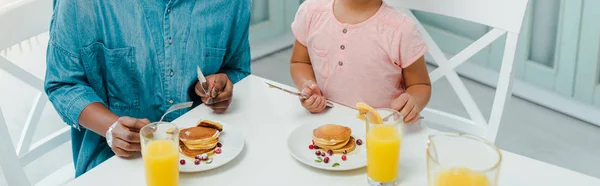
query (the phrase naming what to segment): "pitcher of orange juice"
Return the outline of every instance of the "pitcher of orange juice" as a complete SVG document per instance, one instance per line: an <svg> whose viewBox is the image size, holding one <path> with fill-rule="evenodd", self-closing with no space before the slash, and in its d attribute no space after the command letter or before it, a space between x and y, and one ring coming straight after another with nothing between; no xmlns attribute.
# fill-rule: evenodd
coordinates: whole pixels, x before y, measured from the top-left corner
<svg viewBox="0 0 600 186"><path fill-rule="evenodd" d="M402 134L402 129L403 119L400 113L391 109L370 109L366 115L365 119L367 126L367 134L366 138L367 154L367 168L368 184L375 186L394 186L399 184L398 178L400 158L400 153Z"/></svg>
<svg viewBox="0 0 600 186"><path fill-rule="evenodd" d="M427 151L427 158L428 180L429 186L496 186L498 177L499 170L502 159L501 151L492 143L476 136L465 134L440 133L429 136Z"/></svg>
<svg viewBox="0 0 600 186"><path fill-rule="evenodd" d="M146 175L146 184L149 186L178 186L179 174L178 161L179 157L178 144L179 129L173 124L166 122L157 122L155 123L151 123L145 126L140 130L142 153Z"/></svg>

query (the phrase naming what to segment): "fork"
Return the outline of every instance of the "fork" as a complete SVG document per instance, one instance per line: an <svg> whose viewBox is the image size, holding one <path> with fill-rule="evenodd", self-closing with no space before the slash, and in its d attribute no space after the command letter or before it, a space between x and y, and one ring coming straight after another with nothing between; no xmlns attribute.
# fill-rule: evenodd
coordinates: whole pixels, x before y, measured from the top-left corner
<svg viewBox="0 0 600 186"><path fill-rule="evenodd" d="M173 105L167 109L168 110L164 113L159 121L159 123L163 121L164 117L168 114L174 111L179 110L184 108L188 108L192 107L193 103L194 102L183 102L185 103L181 103Z"/></svg>
<svg viewBox="0 0 600 186"><path fill-rule="evenodd" d="M394 115L394 113L392 113L382 119L383 121L387 121L390 117ZM425 118L423 116L419 116L418 119L421 120Z"/></svg>

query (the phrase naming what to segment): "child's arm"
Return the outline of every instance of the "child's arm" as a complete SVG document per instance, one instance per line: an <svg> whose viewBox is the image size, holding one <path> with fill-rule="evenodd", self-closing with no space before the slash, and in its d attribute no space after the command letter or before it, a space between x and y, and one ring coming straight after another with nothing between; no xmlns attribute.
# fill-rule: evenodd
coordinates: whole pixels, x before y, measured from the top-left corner
<svg viewBox="0 0 600 186"><path fill-rule="evenodd" d="M316 82L314 73L308 52L308 49L298 41L296 40L293 46L293 50L290 63L290 71L293 80L297 88L301 91L303 86L306 81L311 81Z"/></svg>
<svg viewBox="0 0 600 186"><path fill-rule="evenodd" d="M431 84L428 72L426 66L425 62L424 57L422 57L416 61L408 67L403 69L403 75L406 88L405 92L392 102L391 108L400 111L404 118L405 123L409 123L417 119L418 119L419 114L425 107L430 100L431 92Z"/></svg>
<svg viewBox="0 0 600 186"><path fill-rule="evenodd" d="M301 103L307 110L311 112L316 113L323 111L326 106L327 100L322 94L320 89L316 83L315 84L316 80L308 52L308 49L298 41L296 40L294 45L290 63L290 71L293 80L296 86L308 99L301 99Z"/></svg>

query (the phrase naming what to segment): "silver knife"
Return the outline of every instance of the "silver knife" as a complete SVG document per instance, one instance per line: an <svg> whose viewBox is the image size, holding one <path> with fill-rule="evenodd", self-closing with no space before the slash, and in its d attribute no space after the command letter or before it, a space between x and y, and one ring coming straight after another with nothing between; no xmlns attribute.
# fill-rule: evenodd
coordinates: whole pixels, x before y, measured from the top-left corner
<svg viewBox="0 0 600 186"><path fill-rule="evenodd" d="M199 66L197 65L198 80L201 84L202 89L207 96L208 94L208 87L205 88L205 86L207 82L207 81L201 70Z"/></svg>
<svg viewBox="0 0 600 186"><path fill-rule="evenodd" d="M291 91L280 87L272 84L270 83L264 82L269 85L269 88L275 88L285 92L299 97L303 99L307 99L307 97L298 92ZM334 106L332 102L328 100L326 106L330 108L333 108Z"/></svg>

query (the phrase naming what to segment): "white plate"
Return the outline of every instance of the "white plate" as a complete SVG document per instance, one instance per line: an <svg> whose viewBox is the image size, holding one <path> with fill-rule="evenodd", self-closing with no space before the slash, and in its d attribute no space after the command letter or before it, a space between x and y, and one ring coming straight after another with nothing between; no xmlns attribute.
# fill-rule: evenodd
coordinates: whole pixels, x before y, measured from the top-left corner
<svg viewBox="0 0 600 186"><path fill-rule="evenodd" d="M326 164L323 162L319 163L314 161L319 158L315 154L315 150L310 150L308 146L312 143L312 135L314 129L325 124L306 124L299 127L291 133L288 139L288 147L291 155L299 161L310 166L321 169L335 171L343 171L361 168L366 166L366 142L364 137L365 131L365 124L359 125L355 124L356 123L345 125L353 130L352 135L355 139L362 139L363 144L359 146L357 145L355 150L347 155L347 160L343 161L341 158L342 155L335 154L330 157L330 161ZM337 162L341 166L333 167L332 165Z"/></svg>
<svg viewBox="0 0 600 186"><path fill-rule="evenodd" d="M232 160L240 154L244 147L245 140L244 139L240 132L237 131L233 126L223 122L212 120L213 121L218 122L223 125L223 131L219 137L219 142L222 143L222 154L215 154L212 156L213 160L209 165L203 161L198 165L194 165L194 159L186 156L180 153L179 160L183 159L186 161L185 165L179 164L179 172L197 172L209 170L219 167L226 164Z"/></svg>

